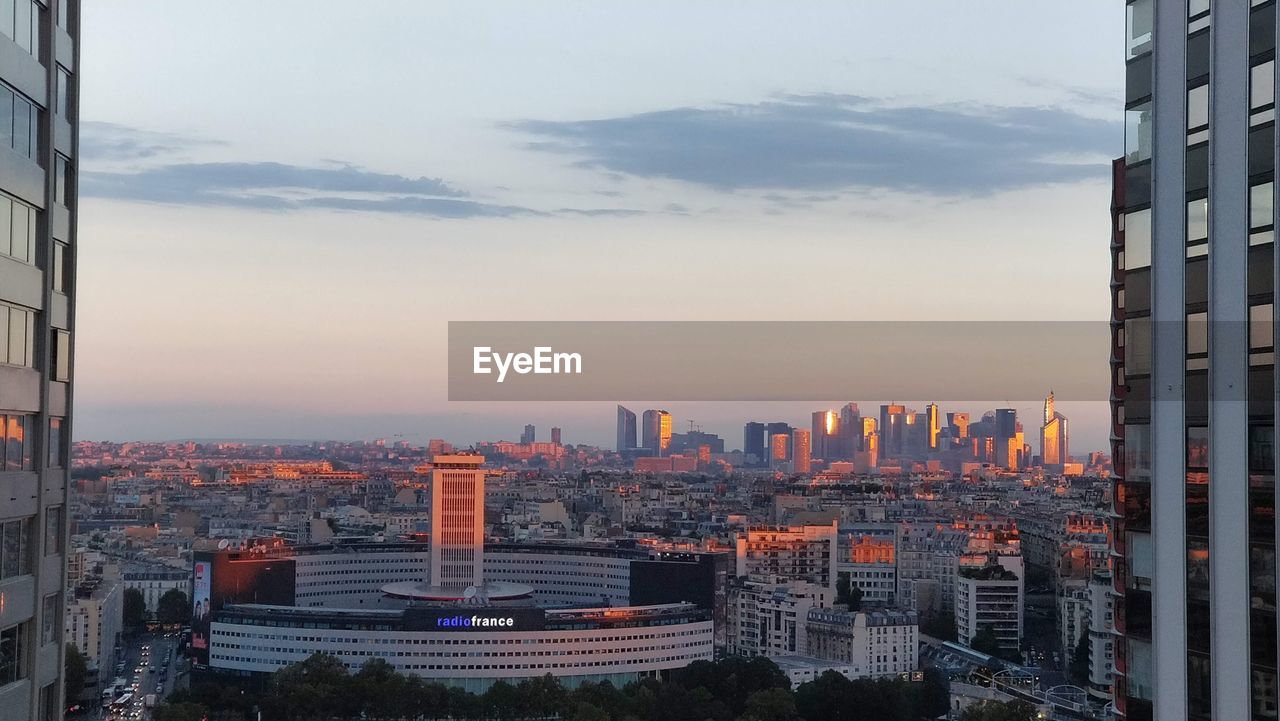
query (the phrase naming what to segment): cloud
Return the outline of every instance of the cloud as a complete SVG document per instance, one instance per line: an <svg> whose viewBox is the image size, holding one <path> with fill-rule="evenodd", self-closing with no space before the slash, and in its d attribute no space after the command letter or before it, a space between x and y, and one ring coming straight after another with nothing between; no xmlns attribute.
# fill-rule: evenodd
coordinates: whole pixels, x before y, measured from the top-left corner
<svg viewBox="0 0 1280 721"><path fill-rule="evenodd" d="M971 105L895 107L870 99L845 95L786 95L761 103L679 108L597 120L567 121L522 120L505 126L534 137L525 148L572 158L575 165L633 177L674 179L725 191L754 190L831 191L850 189L877 189L948 196L973 196L1033 186L1108 177L1109 158L1121 152L1121 125L1084 116L1063 108Z"/></svg>
<svg viewBox="0 0 1280 721"><path fill-rule="evenodd" d="M107 122L95 121L83 121L80 127L80 151L82 159L87 162L110 161L146 160L166 155L171 155L199 147L225 146L226 142L199 138L176 133L150 131Z"/></svg>

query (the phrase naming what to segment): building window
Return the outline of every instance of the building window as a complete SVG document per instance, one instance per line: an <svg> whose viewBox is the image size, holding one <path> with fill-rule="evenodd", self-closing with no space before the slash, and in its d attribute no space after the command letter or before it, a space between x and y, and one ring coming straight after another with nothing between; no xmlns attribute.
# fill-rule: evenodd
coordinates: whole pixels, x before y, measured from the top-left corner
<svg viewBox="0 0 1280 721"><path fill-rule="evenodd" d="M34 359L34 311L19 307L0 304L0 363L31 367Z"/></svg>
<svg viewBox="0 0 1280 721"><path fill-rule="evenodd" d="M1152 247L1152 233L1151 212L1150 208L1129 213L1125 217L1125 270L1131 270L1149 267L1151 263Z"/></svg>
<svg viewBox="0 0 1280 721"><path fill-rule="evenodd" d="M1187 202L1187 243L1192 244L1207 241L1208 237L1208 198L1202 198Z"/></svg>
<svg viewBox="0 0 1280 721"><path fill-rule="evenodd" d="M57 69L55 104L55 113L66 119L70 120L71 75L66 69L59 65Z"/></svg>
<svg viewBox="0 0 1280 721"><path fill-rule="evenodd" d="M1153 121L1151 103L1145 102L1125 111L1125 158L1127 163L1132 164L1148 160L1152 157L1153 139Z"/></svg>
<svg viewBox="0 0 1280 721"><path fill-rule="evenodd" d="M55 241L53 248L52 275L53 291L65 294L70 286L68 274L69 270L68 259L69 248L66 244Z"/></svg>
<svg viewBox="0 0 1280 721"><path fill-rule="evenodd" d="M1152 0L1136 0L1127 6L1127 54L1126 59L1132 59L1148 52L1152 49L1153 15L1153 5Z"/></svg>
<svg viewBox="0 0 1280 721"><path fill-rule="evenodd" d="M30 263L34 262L37 231L38 213L36 209L0 193L0 254L7 255L23 262Z"/></svg>
<svg viewBox="0 0 1280 721"><path fill-rule="evenodd" d="M0 524L0 580L32 573L32 550L33 546L31 533L32 523L30 517L5 521Z"/></svg>
<svg viewBox="0 0 1280 721"><path fill-rule="evenodd" d="M48 465L52 467L64 467L63 458L64 450L68 447L67 428L64 418L51 417L49 421L49 429L48 440L49 452Z"/></svg>
<svg viewBox="0 0 1280 721"><path fill-rule="evenodd" d="M1271 181L1257 185L1251 186L1249 200L1250 234L1250 244L1254 245L1272 242L1273 236L1274 210L1274 185Z"/></svg>
<svg viewBox="0 0 1280 721"><path fill-rule="evenodd" d="M53 353L54 381L69 381L71 366L70 355L71 349L70 332L55 329L54 334Z"/></svg>
<svg viewBox="0 0 1280 721"><path fill-rule="evenodd" d="M70 200L69 196L71 185L71 179L70 175L72 172L70 159L58 153L55 158L55 201L66 207L70 208Z"/></svg>
<svg viewBox="0 0 1280 721"><path fill-rule="evenodd" d="M1209 125L1209 104L1208 83L1189 89L1187 95L1187 131L1193 131L1205 128Z"/></svg>
<svg viewBox="0 0 1280 721"><path fill-rule="evenodd" d="M1194 18L1204 13L1208 13L1210 9L1210 0L1188 0L1188 18Z"/></svg>
<svg viewBox="0 0 1280 721"><path fill-rule="evenodd" d="M46 595L43 599L41 635L41 645L46 645L56 642L58 634L59 621L59 612L58 593Z"/></svg>
<svg viewBox="0 0 1280 721"><path fill-rule="evenodd" d="M46 509L45 516L45 555L50 556L62 553L64 540L64 506L53 506Z"/></svg>
<svg viewBox="0 0 1280 721"><path fill-rule="evenodd" d="M20 624L0 630L0 687L27 678L24 661L26 640L23 633L23 626Z"/></svg>
<svg viewBox="0 0 1280 721"><path fill-rule="evenodd" d="M1258 124L1274 119L1275 81L1274 70L1275 64L1273 59L1252 67L1250 74L1250 108L1253 113L1251 117L1251 125Z"/></svg>
<svg viewBox="0 0 1280 721"><path fill-rule="evenodd" d="M0 0L0 33L16 42L21 48L38 57L39 51L41 4L35 0Z"/></svg>
<svg viewBox="0 0 1280 721"><path fill-rule="evenodd" d="M38 108L34 103L7 86L0 84L0 142L24 157L33 158L38 154Z"/></svg>
<svg viewBox="0 0 1280 721"><path fill-rule="evenodd" d="M32 459L34 416L21 414L0 414L0 470L14 471L33 470Z"/></svg>

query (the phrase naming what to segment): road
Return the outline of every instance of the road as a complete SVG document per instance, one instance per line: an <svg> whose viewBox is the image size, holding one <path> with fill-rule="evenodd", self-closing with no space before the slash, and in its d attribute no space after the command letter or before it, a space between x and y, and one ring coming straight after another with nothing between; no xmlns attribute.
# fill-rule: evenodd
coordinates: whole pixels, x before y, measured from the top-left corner
<svg viewBox="0 0 1280 721"><path fill-rule="evenodd" d="M144 634L133 638L125 650L123 664L106 672L107 683L120 676L131 687L125 690L133 693L133 700L127 707L113 713L101 712L94 717L94 721L136 721L140 719L149 719L150 713L144 704L145 697L153 693L158 701L168 696L175 688L185 684L185 675L179 675L179 669L184 665L176 657L177 636Z"/></svg>

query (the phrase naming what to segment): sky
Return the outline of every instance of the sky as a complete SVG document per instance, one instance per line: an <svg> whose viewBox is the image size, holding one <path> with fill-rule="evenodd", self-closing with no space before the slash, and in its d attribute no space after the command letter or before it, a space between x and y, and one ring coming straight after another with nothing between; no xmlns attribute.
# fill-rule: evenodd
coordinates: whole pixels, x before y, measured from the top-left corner
<svg viewBox="0 0 1280 721"><path fill-rule="evenodd" d="M449 320L1100 320L1108 311L1109 159L1122 153L1123 6L1109 0L917 0L629 2L343 2L228 0L213 3L125 0L85 5L82 23L76 436L83 439L294 438L514 439L525 423L564 427L565 442L613 445L612 403L452 403L447 400L445 334ZM805 426L815 403L675 403L643 398L631 408L662 407L739 447L744 420L782 420ZM1058 403L1071 420L1074 450L1103 449L1107 438L1105 402ZM1018 400L1030 436L1038 408ZM977 413L1004 401L943 406Z"/></svg>

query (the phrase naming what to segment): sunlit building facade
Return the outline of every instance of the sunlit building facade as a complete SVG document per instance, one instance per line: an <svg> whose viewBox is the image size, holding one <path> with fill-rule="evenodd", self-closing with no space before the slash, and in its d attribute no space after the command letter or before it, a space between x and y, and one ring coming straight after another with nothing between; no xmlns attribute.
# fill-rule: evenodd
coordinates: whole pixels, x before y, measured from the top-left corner
<svg viewBox="0 0 1280 721"><path fill-rule="evenodd" d="M654 455L665 456L669 451L673 430L673 420L670 414L664 410L646 410L643 415L643 447Z"/></svg>
<svg viewBox="0 0 1280 721"><path fill-rule="evenodd" d="M69 441L72 401L72 341L75 321L76 181L78 158L79 0L11 0L0 4L0 421L0 536L0 716L7 721L50 721L63 718L63 686Z"/></svg>
<svg viewBox="0 0 1280 721"><path fill-rule="evenodd" d="M1116 588L1123 596L1117 607L1117 711L1127 719L1235 721L1277 719L1276 529L1274 468L1276 388L1274 304L1276 269L1274 223L1276 6L1271 0L1199 0L1136 0L1127 3L1125 152L1115 195L1113 302L1121 321L1122 361L1115 370L1116 438L1123 457L1117 468Z"/></svg>
<svg viewBox="0 0 1280 721"><path fill-rule="evenodd" d="M478 455L435 456L431 476L432 519L431 536L431 588L452 592L483 584L484 500L485 471L481 468L484 458Z"/></svg>
<svg viewBox="0 0 1280 721"><path fill-rule="evenodd" d="M1041 462L1044 467L1061 471L1063 465L1069 461L1069 436L1068 419L1056 410L1052 390L1044 402L1043 423L1040 433Z"/></svg>

